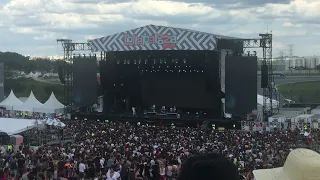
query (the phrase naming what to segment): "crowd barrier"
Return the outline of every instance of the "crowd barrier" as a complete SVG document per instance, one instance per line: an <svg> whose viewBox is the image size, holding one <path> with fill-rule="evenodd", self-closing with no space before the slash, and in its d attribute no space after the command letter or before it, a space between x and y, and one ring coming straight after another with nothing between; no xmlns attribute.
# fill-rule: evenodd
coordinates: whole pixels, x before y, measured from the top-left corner
<svg viewBox="0 0 320 180"><path fill-rule="evenodd" d="M242 121L241 124L241 129L245 131L269 131L267 132L279 131L294 130L297 128L301 130L312 129L320 129L319 126L319 122L258 122Z"/></svg>

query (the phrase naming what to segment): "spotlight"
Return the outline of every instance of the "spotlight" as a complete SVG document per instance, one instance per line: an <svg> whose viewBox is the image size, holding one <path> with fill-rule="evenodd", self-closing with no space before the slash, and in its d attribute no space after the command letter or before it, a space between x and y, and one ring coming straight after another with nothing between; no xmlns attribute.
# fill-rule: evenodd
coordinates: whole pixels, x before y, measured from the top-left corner
<svg viewBox="0 0 320 180"><path fill-rule="evenodd" d="M146 58L144 62L145 62L146 65L147 63L147 59Z"/></svg>
<svg viewBox="0 0 320 180"><path fill-rule="evenodd" d="M120 64L120 60L117 60L117 64Z"/></svg>
<svg viewBox="0 0 320 180"><path fill-rule="evenodd" d="M127 64L130 64L130 60L127 60Z"/></svg>
<svg viewBox="0 0 320 180"><path fill-rule="evenodd" d="M138 63L141 64L141 59L139 59Z"/></svg>
<svg viewBox="0 0 320 180"><path fill-rule="evenodd" d="M127 64L127 60L124 60L124 64Z"/></svg>
<svg viewBox="0 0 320 180"><path fill-rule="evenodd" d="M134 64L137 64L137 60L134 60Z"/></svg>
<svg viewBox="0 0 320 180"><path fill-rule="evenodd" d="M186 59L184 57L183 62L185 65L186 63Z"/></svg>
<svg viewBox="0 0 320 180"><path fill-rule="evenodd" d="M161 60L160 58L160 64L164 63L163 62L162 58Z"/></svg>

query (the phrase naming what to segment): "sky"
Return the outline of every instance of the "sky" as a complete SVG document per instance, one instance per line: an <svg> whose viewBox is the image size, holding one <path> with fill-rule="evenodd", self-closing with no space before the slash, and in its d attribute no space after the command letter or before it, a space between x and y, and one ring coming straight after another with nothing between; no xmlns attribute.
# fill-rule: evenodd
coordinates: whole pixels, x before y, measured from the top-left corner
<svg viewBox="0 0 320 180"><path fill-rule="evenodd" d="M105 36L151 24L190 29L211 33L242 38L259 38L258 34L272 31L274 37L273 42L273 55L278 56L282 50L288 55L288 45L293 44L293 54L299 56L307 56L320 55L320 0L196 0L174 0L170 1L164 0L0 0L0 51L8 51L17 52L26 55L36 55L41 56L62 55L62 49L55 39L64 38L71 39L75 42L85 42L89 39Z"/></svg>

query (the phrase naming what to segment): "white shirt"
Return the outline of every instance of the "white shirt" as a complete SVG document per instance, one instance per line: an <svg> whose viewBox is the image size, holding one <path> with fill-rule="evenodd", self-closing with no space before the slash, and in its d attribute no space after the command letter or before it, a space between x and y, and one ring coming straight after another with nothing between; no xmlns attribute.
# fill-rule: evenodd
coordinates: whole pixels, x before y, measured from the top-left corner
<svg viewBox="0 0 320 180"><path fill-rule="evenodd" d="M107 175L107 179L105 180L118 180L116 179L120 178L120 174L119 173L115 171L112 177L110 177L110 170L108 171L106 177Z"/></svg>
<svg viewBox="0 0 320 180"><path fill-rule="evenodd" d="M80 173L84 173L86 168L85 164L81 163L79 165L79 171Z"/></svg>
<svg viewBox="0 0 320 180"><path fill-rule="evenodd" d="M104 166L104 159L100 159L100 164L103 169Z"/></svg>

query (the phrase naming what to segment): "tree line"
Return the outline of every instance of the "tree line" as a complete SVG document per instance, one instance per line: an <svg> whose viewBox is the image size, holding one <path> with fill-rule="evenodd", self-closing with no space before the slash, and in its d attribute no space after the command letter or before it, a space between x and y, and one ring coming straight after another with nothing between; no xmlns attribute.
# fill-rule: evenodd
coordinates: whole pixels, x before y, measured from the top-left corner
<svg viewBox="0 0 320 180"><path fill-rule="evenodd" d="M27 73L38 71L43 72L57 72L58 70L59 63L61 63L61 60L59 60L53 61L48 59L42 58L38 58L33 60L29 60L29 57L13 52L0 52L0 63L4 63L5 70L16 70L23 71Z"/></svg>

